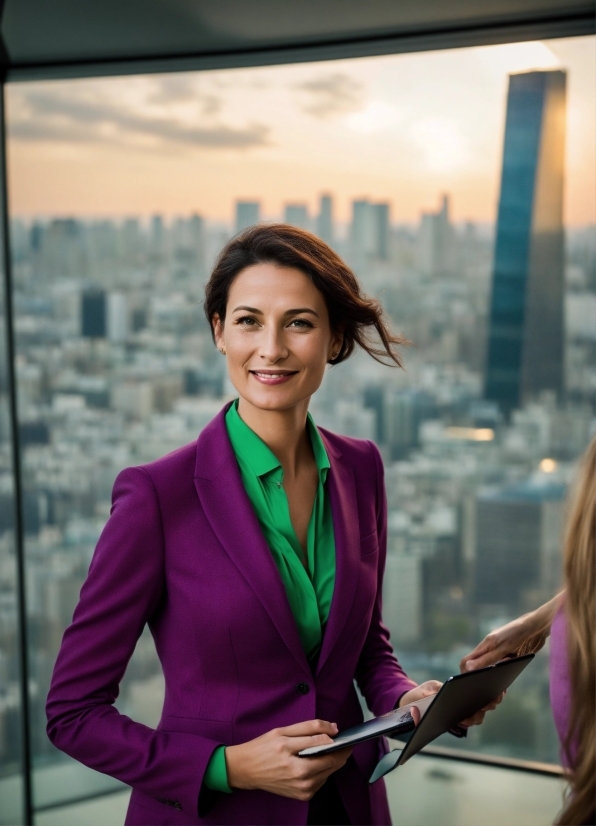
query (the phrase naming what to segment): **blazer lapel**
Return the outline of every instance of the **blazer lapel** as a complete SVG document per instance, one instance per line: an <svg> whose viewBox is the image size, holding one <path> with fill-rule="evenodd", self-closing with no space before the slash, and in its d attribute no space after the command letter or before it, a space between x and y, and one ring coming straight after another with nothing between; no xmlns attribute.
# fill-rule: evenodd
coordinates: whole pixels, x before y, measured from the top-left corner
<svg viewBox="0 0 596 826"><path fill-rule="evenodd" d="M336 574L334 590L327 626L323 640L317 671L319 673L341 635L350 612L356 591L360 567L360 536L355 482L353 471L341 458L341 453L332 446L324 433L321 433L329 456L331 465L328 477L328 489L332 511L336 552Z"/></svg>
<svg viewBox="0 0 596 826"><path fill-rule="evenodd" d="M198 439L194 482L204 512L216 536L242 575L255 592L270 616L284 642L302 668L310 674L309 667L281 578L243 485L233 450L230 443L225 425L226 406L210 424L203 430Z"/></svg>

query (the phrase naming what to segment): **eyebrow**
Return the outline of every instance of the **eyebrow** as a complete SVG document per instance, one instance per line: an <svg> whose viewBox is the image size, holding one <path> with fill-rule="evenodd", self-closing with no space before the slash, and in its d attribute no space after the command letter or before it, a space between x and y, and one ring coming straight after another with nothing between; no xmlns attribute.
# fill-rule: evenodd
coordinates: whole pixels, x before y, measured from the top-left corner
<svg viewBox="0 0 596 826"><path fill-rule="evenodd" d="M318 318L318 313L310 308L297 308L288 310L283 314L287 316L299 314L301 313L305 313L313 315ZM245 306L239 306L234 308L233 312L240 311L245 311L250 312L256 314L263 315L262 311L256 308Z"/></svg>

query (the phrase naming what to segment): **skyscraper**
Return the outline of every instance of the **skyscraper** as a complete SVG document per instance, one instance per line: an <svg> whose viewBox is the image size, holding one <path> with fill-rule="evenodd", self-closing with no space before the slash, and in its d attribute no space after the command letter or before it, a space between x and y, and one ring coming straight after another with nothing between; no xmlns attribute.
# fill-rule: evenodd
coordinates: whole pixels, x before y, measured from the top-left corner
<svg viewBox="0 0 596 826"><path fill-rule="evenodd" d="M107 299L105 291L94 289L88 289L83 292L81 298L81 335L86 338L105 338L107 334Z"/></svg>
<svg viewBox="0 0 596 826"><path fill-rule="evenodd" d="M453 229L450 219L450 208L449 195L443 194L441 201L441 207L438 212L434 213L427 212L422 214L418 240L418 264L420 271L426 275L437 276L451 274L453 270L454 244Z"/></svg>
<svg viewBox="0 0 596 826"><path fill-rule="evenodd" d="M85 338L106 338L112 342L119 343L124 342L128 334L128 305L126 295L119 293L108 293L100 289L91 288L82 292L81 301L81 335Z"/></svg>
<svg viewBox="0 0 596 826"><path fill-rule="evenodd" d="M296 227L307 230L309 229L309 223L308 209L305 204L295 203L290 203L285 206L284 213L284 222Z"/></svg>
<svg viewBox="0 0 596 826"><path fill-rule="evenodd" d="M565 489L563 484L531 481L513 485L494 491L481 493L476 499L475 528L475 597L477 604L495 604L508 605L513 613L524 609L524 592L538 591L545 598L560 586L560 545Z"/></svg>
<svg viewBox="0 0 596 826"><path fill-rule="evenodd" d="M329 245L333 245L333 199L331 195L325 194L320 197L320 211L316 221L316 231L319 238Z"/></svg>
<svg viewBox="0 0 596 826"><path fill-rule="evenodd" d="M244 229L260 222L260 202L244 201L236 201L236 233L240 232Z"/></svg>
<svg viewBox="0 0 596 826"><path fill-rule="evenodd" d="M385 202L373 203L366 199L352 201L352 220L350 230L351 251L354 256L362 258L371 257L386 261L389 257L389 220L390 204Z"/></svg>
<svg viewBox="0 0 596 826"><path fill-rule="evenodd" d="M350 230L350 235L351 251L353 256L359 258L368 256L372 253L373 245L373 233L370 206L368 199L361 199L352 201L352 220Z"/></svg>
<svg viewBox="0 0 596 826"><path fill-rule="evenodd" d="M563 192L566 94L566 73L562 71L536 72L510 75L489 324L485 387L485 396L499 403L504 411L509 411L544 390L553 390L559 397L563 389L563 251L562 200Z"/></svg>
<svg viewBox="0 0 596 826"><path fill-rule="evenodd" d="M371 204L373 241L373 253L379 260L388 260L389 256L389 221L390 207L389 203L383 202Z"/></svg>

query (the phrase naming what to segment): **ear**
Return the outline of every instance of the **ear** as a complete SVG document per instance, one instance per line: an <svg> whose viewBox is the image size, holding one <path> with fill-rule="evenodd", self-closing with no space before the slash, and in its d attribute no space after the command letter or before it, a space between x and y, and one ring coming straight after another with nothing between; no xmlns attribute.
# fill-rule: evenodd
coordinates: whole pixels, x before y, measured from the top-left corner
<svg viewBox="0 0 596 826"><path fill-rule="evenodd" d="M225 349L224 334L223 329L224 326L218 314L214 314L212 321L212 325L216 346L221 350L222 348Z"/></svg>
<svg viewBox="0 0 596 826"><path fill-rule="evenodd" d="M329 354L328 361L332 360L332 353L339 353L341 349L343 342L343 333L336 333L332 335L329 350Z"/></svg>

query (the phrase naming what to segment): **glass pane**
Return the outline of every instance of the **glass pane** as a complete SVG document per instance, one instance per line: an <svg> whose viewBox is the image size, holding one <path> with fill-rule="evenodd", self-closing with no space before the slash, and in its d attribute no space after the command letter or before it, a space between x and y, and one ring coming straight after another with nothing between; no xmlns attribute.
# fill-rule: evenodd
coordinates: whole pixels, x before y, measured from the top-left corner
<svg viewBox="0 0 596 826"><path fill-rule="evenodd" d="M367 291L381 299L396 328L415 343L403 353L407 371L389 370L358 354L329 373L311 408L319 425L378 442L385 460L389 506L389 540L384 611L398 655L415 679L444 678L458 671L458 660L491 628L550 597L560 581L560 535L564 491L595 422L596 223L594 201L594 37L314 64L159 76L19 84L9 87L10 159L20 417L22 430L37 804L41 805L103 788L112 782L76 766L54 750L45 738L43 705L54 660L109 507L112 483L121 467L147 462L193 440L232 393L201 310L202 288L215 256L230 235L258 220L286 220L319 233L353 266ZM541 653L492 720L456 747L557 762L559 758L549 707L547 657ZM164 686L149 634L140 639L119 698L120 709L150 725L158 720ZM538 70L527 107L509 95L509 75ZM549 254L538 244L530 269L517 267L536 234L538 217L551 227ZM520 293L532 307L527 326L533 349L520 351ZM548 286L542 316L533 289L542 272ZM545 200L539 216L531 195L539 178ZM525 175L520 192L507 184L512 167ZM541 372L540 347L553 369Z"/></svg>
<svg viewBox="0 0 596 826"><path fill-rule="evenodd" d="M18 609L17 570L15 536L15 512L13 467L11 445L11 425L9 407L9 381L6 343L7 339L5 297L4 283L0 283L0 529L0 824L24 823L22 761L22 733ZM0 277L4 278L3 266L0 259ZM0 237L0 257L2 248Z"/></svg>
<svg viewBox="0 0 596 826"><path fill-rule="evenodd" d="M422 755L395 770L386 779L390 809L395 823L403 822L413 826L425 826L431 823L440 826L475 826L481 822L484 826L501 826L505 823L539 826L553 822L562 808L565 782L560 778Z"/></svg>

